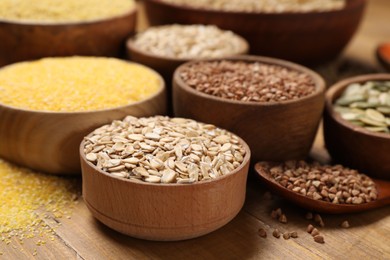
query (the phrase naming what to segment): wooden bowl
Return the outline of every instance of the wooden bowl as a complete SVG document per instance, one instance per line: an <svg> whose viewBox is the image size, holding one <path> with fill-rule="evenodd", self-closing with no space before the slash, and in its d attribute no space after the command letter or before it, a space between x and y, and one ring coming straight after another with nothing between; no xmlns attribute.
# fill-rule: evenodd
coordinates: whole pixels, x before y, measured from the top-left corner
<svg viewBox="0 0 390 260"><path fill-rule="evenodd" d="M85 158L83 141L80 147L80 152L83 183L83 199L94 217L112 229L133 237L150 240L167 241L183 240L198 237L214 231L231 221L240 211L245 200L247 174L249 169L250 155L249 147L240 139L246 151L242 164L232 172L217 179L190 184L157 184L142 182L137 182L127 179L113 176L99 169Z"/></svg>
<svg viewBox="0 0 390 260"><path fill-rule="evenodd" d="M324 103L325 82L318 74L302 66L289 62L277 59L255 56L236 56L224 60L238 60L278 65L302 72L310 75L315 83L316 89L314 93L298 100L279 102L253 102L235 101L206 94L198 91L185 84L179 75L183 67L194 62L191 62L181 65L175 72L173 80L173 96L174 116L192 118L200 122L210 123L229 130L238 135L246 141L251 149L253 161L282 161L290 159L302 159L306 157L312 145L322 114Z"/></svg>
<svg viewBox="0 0 390 260"><path fill-rule="evenodd" d="M121 119L128 115L132 115L137 117L157 115L158 114L162 115L166 113L165 87L163 79L159 76L161 80L160 90L147 99L124 106L109 109L79 112L50 112L21 109L5 105L0 103L0 157L12 162L18 164L40 171L53 174L80 174L79 146L84 136L97 127L115 120Z"/></svg>
<svg viewBox="0 0 390 260"><path fill-rule="evenodd" d="M112 18L83 22L61 23L53 23L48 24L17 21L0 20L0 66L20 61L38 59L43 57L80 55L91 56L119 56L123 51L126 38L135 31L136 17L136 7L125 14Z"/></svg>
<svg viewBox="0 0 390 260"><path fill-rule="evenodd" d="M376 49L376 55L377 59L380 63L386 70L390 72L390 54L386 55L385 52L386 52L390 53L390 42L386 42L388 43L383 43L379 45L378 46Z"/></svg>
<svg viewBox="0 0 390 260"><path fill-rule="evenodd" d="M145 7L148 18L151 25L156 25L177 23L182 24L214 24L223 29L230 30L244 37L250 43L250 53L281 58L298 62L311 63L318 63L330 60L336 57L343 49L355 33L363 14L364 9L366 4L366 0L347 0L347 6L340 10L321 12L293 13L259 13L233 12L199 9L166 3L159 0L144 0Z"/></svg>
<svg viewBox="0 0 390 260"><path fill-rule="evenodd" d="M333 103L342 93L349 84L359 82L364 82L372 80L390 80L390 74L370 74L346 79L332 86L326 93L326 107L324 115L324 134L326 147L334 160L352 168L355 168L362 172L374 177L386 179L390 179L390 135L385 133L376 133L354 125L342 119L338 112L333 109Z"/></svg>
<svg viewBox="0 0 390 260"><path fill-rule="evenodd" d="M131 60L145 65L152 68L161 74L166 80L170 82L172 80L172 76L176 68L182 64L193 59L167 57L153 54L140 49L134 44L134 38L130 38L126 44L128 56ZM241 39L240 50L237 52L229 56L245 54L249 51L249 46L246 40L240 37Z"/></svg>

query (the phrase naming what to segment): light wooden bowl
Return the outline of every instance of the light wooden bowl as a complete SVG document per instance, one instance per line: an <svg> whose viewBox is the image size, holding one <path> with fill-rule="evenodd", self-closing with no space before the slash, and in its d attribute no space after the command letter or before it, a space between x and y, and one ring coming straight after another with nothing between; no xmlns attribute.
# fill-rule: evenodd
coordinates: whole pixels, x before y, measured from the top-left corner
<svg viewBox="0 0 390 260"><path fill-rule="evenodd" d="M127 105L110 109L81 112L49 112L20 109L2 104L0 104L0 157L12 162L18 164L40 171L53 174L80 174L79 146L84 136L97 127L115 120L121 119L128 115L132 115L137 117L157 115L162 115L166 114L165 85L163 80L160 76L161 81L160 90L147 99Z"/></svg>
<svg viewBox="0 0 390 260"><path fill-rule="evenodd" d="M347 0L347 4L345 8L339 10L324 12L292 13L278 13L274 14L260 13L232 12L199 9L171 4L158 0L144 0L145 7L148 18L151 25L156 25L177 23L182 24L214 24L222 29L231 30L247 39L250 45L250 53L281 58L298 62L311 63L318 63L330 60L334 58L342 51L354 34L358 27L366 4L366 0Z"/></svg>
<svg viewBox="0 0 390 260"><path fill-rule="evenodd" d="M214 231L231 221L240 211L245 201L246 183L250 159L250 151L248 146L240 139L245 148L246 152L243 162L239 167L229 174L213 180L189 184L157 184L142 182L136 182L132 180L116 177L102 171L86 160L82 142L80 150L83 184L83 199L94 217L112 229L133 237L150 240L167 241L183 240L198 237Z"/></svg>
<svg viewBox="0 0 390 260"><path fill-rule="evenodd" d="M324 115L324 134L326 146L331 156L334 160L352 168L355 168L368 175L384 179L390 179L390 135L385 133L376 133L354 125L342 119L338 112L333 109L333 103L342 93L349 84L357 82L364 82L372 80L386 80L390 81L390 74L370 74L346 79L332 86L326 93L326 107Z"/></svg>
<svg viewBox="0 0 390 260"><path fill-rule="evenodd" d="M279 102L266 102L268 103L236 101L217 97L200 92L185 84L179 75L182 68L190 63L183 64L175 71L173 83L173 94L174 116L192 118L200 122L210 123L229 130L238 135L246 141L251 149L253 161L282 161L290 159L302 159L306 157L312 145L323 112L325 84L324 80L316 73L302 66L289 62L277 59L255 56L237 56L225 60L238 60L278 65L306 73L311 76L316 86L316 92L298 100Z"/></svg>
<svg viewBox="0 0 390 260"><path fill-rule="evenodd" d="M115 17L93 21L65 23L56 23L52 24L11 21L0 19L0 37L1 41L0 48L0 66L20 61L38 59L43 57L80 55L91 56L119 56L124 50L124 44L127 37L135 32L136 16L136 7L134 9L125 14Z"/></svg>

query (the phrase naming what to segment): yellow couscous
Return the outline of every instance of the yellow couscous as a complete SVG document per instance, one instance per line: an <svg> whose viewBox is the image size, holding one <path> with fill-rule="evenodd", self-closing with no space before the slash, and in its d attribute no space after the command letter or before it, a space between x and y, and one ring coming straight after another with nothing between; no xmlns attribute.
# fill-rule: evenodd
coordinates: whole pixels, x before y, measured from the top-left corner
<svg viewBox="0 0 390 260"><path fill-rule="evenodd" d="M19 108L41 111L70 112L106 109L122 106L146 99L160 90L162 81L158 74L144 66L112 58L84 57L63 57L59 58L47 58L35 61L17 63L0 69L0 103L6 105Z"/></svg>

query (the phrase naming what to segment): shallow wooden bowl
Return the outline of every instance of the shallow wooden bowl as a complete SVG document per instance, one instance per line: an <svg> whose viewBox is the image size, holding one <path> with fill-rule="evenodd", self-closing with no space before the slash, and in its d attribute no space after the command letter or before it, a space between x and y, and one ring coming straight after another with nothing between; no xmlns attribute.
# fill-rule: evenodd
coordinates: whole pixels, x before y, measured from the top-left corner
<svg viewBox="0 0 390 260"><path fill-rule="evenodd" d="M128 56L131 60L145 65L154 69L160 73L166 80L170 81L172 80L172 76L176 68L182 64L191 60L191 59L169 57L156 55L139 49L134 43L134 38L131 38L127 41L126 45ZM245 39L241 38L240 50L238 52L231 55L230 56L243 54L247 53L249 49L249 45Z"/></svg>
<svg viewBox="0 0 390 260"><path fill-rule="evenodd" d="M56 56L70 56L74 55L97 56L119 56L124 50L124 44L127 37L135 32L136 16L136 7L134 9L125 14L115 17L92 21L83 22L61 23L37 23L16 21L0 20L0 66L20 61L38 59L43 57Z"/></svg>
<svg viewBox="0 0 390 260"><path fill-rule="evenodd" d="M167 241L183 240L198 237L211 232L223 226L233 219L241 209L245 200L247 174L249 169L250 153L249 147L240 139L245 148L246 152L243 162L239 167L229 174L213 180L189 184L157 184L142 182L136 182L132 180L116 177L102 171L86 160L82 142L80 150L83 184L83 199L94 217L109 227L115 230L133 237L150 240Z"/></svg>
<svg viewBox="0 0 390 260"><path fill-rule="evenodd" d="M80 174L79 146L84 136L97 127L115 120L121 119L128 115L138 116L137 117L157 115L162 115L166 113L165 84L161 77L161 85L159 91L147 99L124 106L110 109L81 112L51 112L27 110L0 104L0 157L15 163L40 171L53 174Z"/></svg>
<svg viewBox="0 0 390 260"><path fill-rule="evenodd" d="M144 0L148 21L153 25L170 24L174 23L185 24L214 24L222 29L231 30L247 39L250 45L250 53L275 57L299 62L312 63L318 63L330 60L338 55L343 49L355 33L363 14L364 9L366 4L366 0L347 0L347 4L345 8L339 10L324 12L292 13L278 13L274 14L260 13L231 12L199 9L166 3L159 0Z"/></svg>
<svg viewBox="0 0 390 260"><path fill-rule="evenodd" d="M192 62L181 65L175 72L173 80L173 96L174 116L192 118L201 122L210 123L229 130L238 135L246 141L251 149L253 161L282 161L290 159L301 159L306 157L311 147L323 112L325 84L324 80L316 73L302 66L289 62L277 59L255 56L236 56L225 60L238 60L278 65L306 73L312 77L316 89L315 93L295 101L275 102L260 103L256 102L235 101L217 97L200 92L185 84L179 75L183 67Z"/></svg>
<svg viewBox="0 0 390 260"><path fill-rule="evenodd" d="M386 179L390 179L390 135L385 133L376 133L354 125L342 119L338 112L333 109L333 103L342 93L349 84L357 82L364 82L372 80L390 80L390 74L371 74L350 78L339 82L332 86L326 93L326 107L324 115L324 134L326 147L334 160L350 167L355 168L362 172L374 177Z"/></svg>

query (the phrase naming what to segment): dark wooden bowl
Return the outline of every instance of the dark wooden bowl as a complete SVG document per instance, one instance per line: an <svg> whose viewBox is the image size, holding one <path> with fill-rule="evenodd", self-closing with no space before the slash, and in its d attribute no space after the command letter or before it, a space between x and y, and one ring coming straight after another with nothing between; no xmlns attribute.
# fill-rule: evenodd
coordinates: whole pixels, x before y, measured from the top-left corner
<svg viewBox="0 0 390 260"><path fill-rule="evenodd" d="M282 161L290 159L302 159L306 157L312 145L323 112L324 102L325 82L318 74L300 65L278 59L254 56L238 56L225 59L229 60L240 60L252 62L256 61L262 63L278 65L306 73L311 76L315 84L316 89L314 93L298 100L279 102L266 102L268 103L236 101L217 97L200 92L185 84L180 76L180 72L183 67L194 62L184 63L175 72L173 80L173 96L174 116L192 118L200 122L210 123L229 130L238 135L246 141L251 149L253 161Z"/></svg>
<svg viewBox="0 0 390 260"><path fill-rule="evenodd" d="M35 170L53 174L62 174L73 175L80 174L80 168L79 147L80 143L87 134L94 129L113 120L118 120L130 115L139 117L166 114L165 84L163 80L160 76L160 87L158 91L147 99L127 105L109 109L85 111L81 112L53 112L21 109L5 105L0 103L0 157L17 164L28 167Z"/></svg>
<svg viewBox="0 0 390 260"><path fill-rule="evenodd" d="M192 184L159 184L140 182L113 176L99 169L85 158L83 142L80 147L80 153L83 183L83 199L94 217L112 229L133 237L150 240L167 241L190 239L204 235L218 229L232 220L239 212L243 206L245 200L247 175L249 170L250 154L249 147L240 139L247 153L241 165L230 173L214 180L205 181Z"/></svg>
<svg viewBox="0 0 390 260"><path fill-rule="evenodd" d="M330 60L336 57L343 49L355 33L363 14L364 9L366 4L366 0L347 0L347 6L340 10L321 12L295 13L277 13L273 14L265 13L257 13L231 12L199 9L166 3L159 0L145 0L144 2L148 18L151 25L156 25L177 23L182 24L214 24L223 29L230 30L244 37L250 44L250 53L281 58L298 62L311 63L318 63Z"/></svg>
<svg viewBox="0 0 390 260"><path fill-rule="evenodd" d="M350 78L339 82L332 86L326 93L326 107L324 115L324 134L326 147L334 160L352 168L355 168L368 175L384 179L390 179L390 135L385 133L376 133L354 125L342 119L338 112L333 109L333 103L342 93L349 84L357 82L364 82L372 80L390 80L390 74L371 74Z"/></svg>
<svg viewBox="0 0 390 260"><path fill-rule="evenodd" d="M48 24L0 20L0 66L20 61L38 59L43 57L56 56L70 56L74 55L97 56L119 56L124 50L124 44L127 37L135 32L136 18L136 7L127 13L119 16L106 19L85 22L61 23Z"/></svg>

